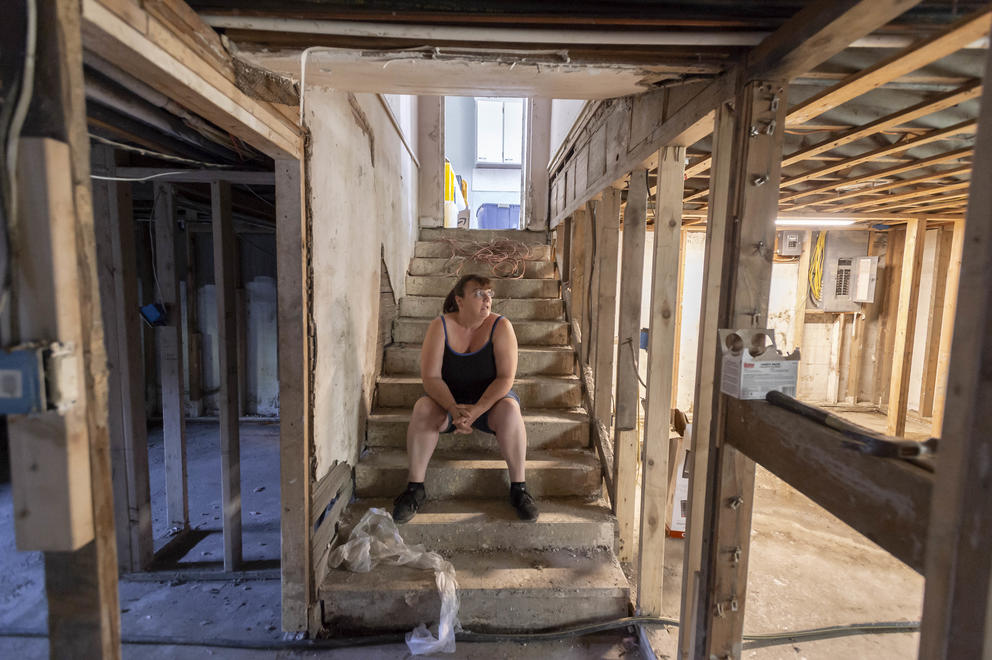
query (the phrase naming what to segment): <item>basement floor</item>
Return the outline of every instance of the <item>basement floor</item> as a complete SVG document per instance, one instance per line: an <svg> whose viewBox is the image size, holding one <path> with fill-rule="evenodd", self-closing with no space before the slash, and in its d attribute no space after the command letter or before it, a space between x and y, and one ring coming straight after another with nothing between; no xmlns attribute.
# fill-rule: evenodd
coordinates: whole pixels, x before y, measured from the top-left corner
<svg viewBox="0 0 992 660"><path fill-rule="evenodd" d="M920 619L923 579L769 473L759 469L754 521L745 632L771 632L835 624ZM123 636L197 640L240 640L254 643L279 641L279 577L273 563L279 552L277 423L242 423L242 462L245 556L252 564L251 579L213 581L175 578L174 574L122 578L120 585ZM0 657L48 658L47 639L2 636L2 631L44 632L47 612L41 554L15 552L10 484L0 484ZM900 633L795 643L762 648L745 645L744 658L826 660L841 657L871 657L880 660L915 657L917 634ZM623 632L562 642L459 645L454 658L650 658ZM216 422L188 425L188 447L191 525L219 530L219 465ZM198 646L125 644L124 658L395 658L408 656L405 645L397 644L329 651L245 650ZM156 536L165 533L160 429L150 432L151 483ZM665 592L667 616L677 616L683 541L671 540L667 545L666 574L672 578ZM203 570L216 570L221 548L220 534L209 533L187 556L185 564L198 563ZM653 634L652 645L659 658L674 645L675 635L661 630Z"/></svg>

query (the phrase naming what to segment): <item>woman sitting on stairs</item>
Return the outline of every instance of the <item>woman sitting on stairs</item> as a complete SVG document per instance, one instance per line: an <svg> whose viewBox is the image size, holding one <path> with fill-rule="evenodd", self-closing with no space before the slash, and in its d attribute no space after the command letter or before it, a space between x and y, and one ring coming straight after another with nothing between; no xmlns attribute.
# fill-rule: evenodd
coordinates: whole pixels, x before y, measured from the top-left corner
<svg viewBox="0 0 992 660"><path fill-rule="evenodd" d="M537 506L525 486L526 433L518 396L512 389L517 365L517 341L512 325L504 317L492 313L493 294L488 278L469 274L460 278L444 301L443 314L430 323L423 344L421 356L421 374L425 393L414 406L407 434L409 481L407 489L394 500L393 518L398 524L410 520L426 500L424 482L428 463L438 442L439 433L471 434L473 428L494 435L508 467L510 482L509 500L521 519L534 522L538 516Z"/></svg>

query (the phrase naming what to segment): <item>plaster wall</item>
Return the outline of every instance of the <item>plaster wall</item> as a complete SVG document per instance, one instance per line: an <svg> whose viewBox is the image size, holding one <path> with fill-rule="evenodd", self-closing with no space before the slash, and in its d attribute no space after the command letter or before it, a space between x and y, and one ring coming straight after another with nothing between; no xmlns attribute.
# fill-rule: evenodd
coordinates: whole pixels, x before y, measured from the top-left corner
<svg viewBox="0 0 992 660"><path fill-rule="evenodd" d="M417 168L376 95L308 89L306 122L311 134L309 158L309 198L312 216L315 342L314 365L314 436L317 478L324 476L335 460L356 463L364 441L365 426L374 384L378 337L381 264L385 264L397 299L403 295L404 279L417 235ZM400 126L416 124L415 118L399 118ZM409 103L406 112L413 112L417 104Z"/></svg>
<svg viewBox="0 0 992 660"><path fill-rule="evenodd" d="M551 124L551 132L550 152L553 157L558 151L585 105L587 101L583 100L574 100L556 99L552 101Z"/></svg>

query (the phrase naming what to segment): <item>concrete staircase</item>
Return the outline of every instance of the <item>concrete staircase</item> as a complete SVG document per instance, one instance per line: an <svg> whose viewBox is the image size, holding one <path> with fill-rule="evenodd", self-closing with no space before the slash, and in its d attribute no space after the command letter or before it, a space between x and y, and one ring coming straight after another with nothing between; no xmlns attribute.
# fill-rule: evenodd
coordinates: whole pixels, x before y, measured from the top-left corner
<svg viewBox="0 0 992 660"><path fill-rule="evenodd" d="M400 531L408 544L421 543L453 561L460 588L460 621L466 629L478 631L533 631L627 616L630 588L614 554L615 521L602 496L599 460L589 446L589 425L581 394L549 245L543 244L543 235L515 232L422 229L406 281L407 296L400 301L400 315L393 327L393 344L387 347L373 412L368 421L367 447L356 469L356 500L345 515L342 531L347 532L369 507L392 508L392 500L406 485L405 433L412 406L423 391L418 372L420 348L429 321L440 313L443 298L456 280L445 272L451 248L442 239L487 241L497 237L535 243L523 280L494 280L494 311L510 318L520 345L516 390L521 398L528 437L527 483L542 511L536 524L519 521L509 504L507 471L493 437L476 431L471 435L442 435L426 476L428 503ZM436 623L440 603L432 573L407 568L381 567L365 574L331 570L318 590L327 627L337 633L352 633L408 630L420 622ZM462 271L489 275L489 267L466 264Z"/></svg>

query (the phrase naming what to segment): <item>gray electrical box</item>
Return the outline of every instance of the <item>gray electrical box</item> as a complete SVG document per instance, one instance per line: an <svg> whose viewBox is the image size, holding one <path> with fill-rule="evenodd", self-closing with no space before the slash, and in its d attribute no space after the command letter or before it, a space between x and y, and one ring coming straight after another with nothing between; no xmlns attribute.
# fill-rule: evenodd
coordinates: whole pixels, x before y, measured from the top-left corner
<svg viewBox="0 0 992 660"><path fill-rule="evenodd" d="M803 232L794 230L784 230L778 232L777 249L777 254L781 256L800 256L802 253Z"/></svg>
<svg viewBox="0 0 992 660"><path fill-rule="evenodd" d="M878 256L867 256L857 258L853 260L853 286L852 301L859 303L873 303L874 301L877 276L878 260Z"/></svg>
<svg viewBox="0 0 992 660"><path fill-rule="evenodd" d="M822 310L829 312L860 312L860 303L854 299L856 267L855 263L859 258L867 256L868 238L868 231L856 231L843 230L828 232L825 243L822 286L821 290Z"/></svg>

